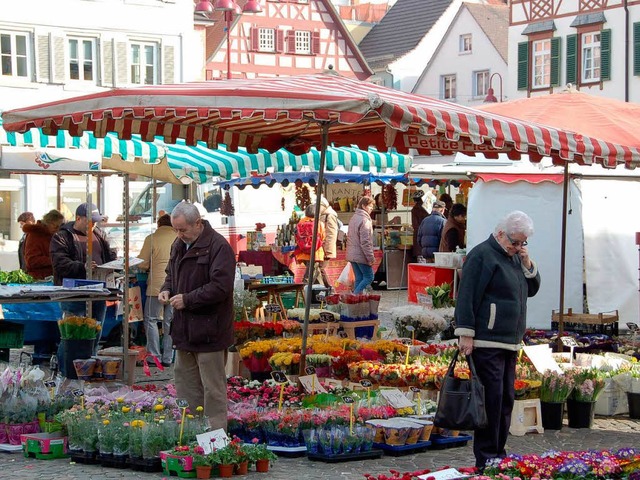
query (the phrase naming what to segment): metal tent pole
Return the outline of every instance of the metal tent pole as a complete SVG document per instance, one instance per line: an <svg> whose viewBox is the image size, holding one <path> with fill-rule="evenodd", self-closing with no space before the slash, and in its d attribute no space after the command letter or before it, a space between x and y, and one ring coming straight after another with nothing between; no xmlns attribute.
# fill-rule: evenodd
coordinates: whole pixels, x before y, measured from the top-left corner
<svg viewBox="0 0 640 480"><path fill-rule="evenodd" d="M133 384L135 379L126 378L129 374L128 366L129 362L129 327L128 323L130 307L129 302L129 174L125 173L123 176L124 180L124 193L123 197L124 221L124 236L123 240L124 270L123 301L122 335L123 351L123 369L124 373L123 377L129 384Z"/></svg>
<svg viewBox="0 0 640 480"><path fill-rule="evenodd" d="M558 351L563 352L563 345L561 339L564 332L564 301L565 279L566 247L567 225L568 196L569 182L569 162L565 161L564 169L563 188L562 222L561 239L560 279L560 290L557 345Z"/></svg>

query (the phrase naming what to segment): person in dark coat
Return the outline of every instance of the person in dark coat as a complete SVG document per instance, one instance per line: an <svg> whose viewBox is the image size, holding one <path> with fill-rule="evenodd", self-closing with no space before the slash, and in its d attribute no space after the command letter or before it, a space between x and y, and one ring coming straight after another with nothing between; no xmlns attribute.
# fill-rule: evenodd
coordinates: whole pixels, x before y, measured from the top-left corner
<svg viewBox="0 0 640 480"><path fill-rule="evenodd" d="M424 203L422 199L424 195L424 191L420 190L417 190L412 197L415 203L411 211L411 218L413 233L413 242L412 251L414 258L421 255L421 247L418 241L418 231L422 222L429 214L424 207Z"/></svg>
<svg viewBox="0 0 640 480"><path fill-rule="evenodd" d="M58 210L50 210L41 220L34 224L25 224L23 227L26 237L24 245L24 251L25 271L34 278L39 280L53 275L53 268L50 253L50 247L52 236L57 232L64 221L63 215Z"/></svg>
<svg viewBox="0 0 640 480"><path fill-rule="evenodd" d="M447 218L449 217L453 203L454 203L452 198L449 194L445 193L444 193L440 195L439 200L445 204L443 215Z"/></svg>
<svg viewBox="0 0 640 480"><path fill-rule="evenodd" d="M439 250L441 252L455 252L457 248L465 249L466 243L465 239L466 231L466 218L467 210L465 205L457 203L452 206L450 214L446 221L442 234Z"/></svg>
<svg viewBox="0 0 640 480"><path fill-rule="evenodd" d="M527 240L533 233L533 221L522 211L513 211L500 221L488 239L474 247L467 255L463 267L454 316L456 326L455 335L459 336L459 349L462 354L471 355L479 377L485 389L485 402L488 424L486 428L475 430L473 448L477 467L483 470L488 460L506 457L505 448L510 427L515 397L514 384L517 357L526 328L527 299L539 291L541 279L536 265L528 255Z"/></svg>
<svg viewBox="0 0 640 480"><path fill-rule="evenodd" d="M442 233L446 220L443 214L445 206L444 202L436 201L433 205L431 214L422 221L418 231L418 241L421 247L421 255L429 262L434 262L434 253L439 251L440 242Z"/></svg>
<svg viewBox="0 0 640 480"><path fill-rule="evenodd" d="M24 233L24 226L29 225L35 224L36 222L35 218L32 212L27 211L22 213L18 216L17 221L20 227L23 231L23 234L19 241L18 248L18 252L19 268L24 271L26 267L24 257L24 244L26 240L26 233Z"/></svg>
<svg viewBox="0 0 640 480"><path fill-rule="evenodd" d="M202 405L213 430L227 427L227 401L225 368L227 348L234 344L233 319L234 311L233 298L235 271L235 254L227 240L212 228L206 220L202 219L196 206L182 201L173 210L171 216L172 227L176 230L177 238L172 245L166 278L157 297L161 304L170 304L174 310L170 332L176 352L174 377L178 397L186 398L192 410Z"/></svg>

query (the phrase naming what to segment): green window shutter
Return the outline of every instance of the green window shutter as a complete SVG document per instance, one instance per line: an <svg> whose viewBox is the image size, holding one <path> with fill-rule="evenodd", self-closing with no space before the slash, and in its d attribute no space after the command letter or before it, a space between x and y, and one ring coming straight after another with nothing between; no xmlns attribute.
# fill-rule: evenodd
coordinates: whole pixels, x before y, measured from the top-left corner
<svg viewBox="0 0 640 480"><path fill-rule="evenodd" d="M518 58L517 81L517 86L518 90L524 90L528 89L529 85L529 42L522 42L518 44Z"/></svg>
<svg viewBox="0 0 640 480"><path fill-rule="evenodd" d="M551 40L551 60L550 81L550 85L553 87L560 86L561 79L560 78L560 55L561 37L553 37Z"/></svg>
<svg viewBox="0 0 640 480"><path fill-rule="evenodd" d="M577 38L578 40L576 33L571 35L567 35L566 40L566 84L571 83L575 85L577 80Z"/></svg>
<svg viewBox="0 0 640 480"><path fill-rule="evenodd" d="M633 71L634 75L640 75L640 22L633 23L633 47L634 45L633 54Z"/></svg>
<svg viewBox="0 0 640 480"><path fill-rule="evenodd" d="M611 80L611 29L601 30L601 39L600 43L601 49L601 70L600 77L601 81L607 80Z"/></svg>

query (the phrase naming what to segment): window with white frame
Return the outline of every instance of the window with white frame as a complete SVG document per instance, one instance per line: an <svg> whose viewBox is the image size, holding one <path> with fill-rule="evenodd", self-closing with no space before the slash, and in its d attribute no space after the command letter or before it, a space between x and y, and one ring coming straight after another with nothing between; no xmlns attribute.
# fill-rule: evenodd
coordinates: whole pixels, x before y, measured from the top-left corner
<svg viewBox="0 0 640 480"><path fill-rule="evenodd" d="M474 72L474 77L473 81L474 85L473 96L476 97L485 97L488 92L490 75L488 70Z"/></svg>
<svg viewBox="0 0 640 480"><path fill-rule="evenodd" d="M601 53L600 40L601 37L600 32L591 32L582 34L581 39L581 54L582 63L581 80L584 82L596 82L600 80Z"/></svg>
<svg viewBox="0 0 640 480"><path fill-rule="evenodd" d="M96 39L86 38L71 38L68 40L69 54L69 79L88 82L96 82Z"/></svg>
<svg viewBox="0 0 640 480"><path fill-rule="evenodd" d="M4 77L28 78L30 73L29 50L29 38L27 34L2 31L0 34L0 74Z"/></svg>
<svg viewBox="0 0 640 480"><path fill-rule="evenodd" d="M550 86L551 60L551 39L545 39L532 42L533 49L532 53L533 61L532 88L544 88Z"/></svg>
<svg viewBox="0 0 640 480"><path fill-rule="evenodd" d="M131 42L130 47L130 83L141 85L153 85L158 83L158 45L154 43L140 42Z"/></svg>
<svg viewBox="0 0 640 480"><path fill-rule="evenodd" d="M472 51L472 35L470 34L464 34L459 36L459 53L464 54L471 53Z"/></svg>
<svg viewBox="0 0 640 480"><path fill-rule="evenodd" d="M311 31L295 31L295 54L311 54Z"/></svg>
<svg viewBox="0 0 640 480"><path fill-rule="evenodd" d="M450 100L454 101L456 98L456 75L445 75L441 77L441 98L445 100Z"/></svg>
<svg viewBox="0 0 640 480"><path fill-rule="evenodd" d="M258 50L262 52L275 52L275 30L270 28L259 28Z"/></svg>

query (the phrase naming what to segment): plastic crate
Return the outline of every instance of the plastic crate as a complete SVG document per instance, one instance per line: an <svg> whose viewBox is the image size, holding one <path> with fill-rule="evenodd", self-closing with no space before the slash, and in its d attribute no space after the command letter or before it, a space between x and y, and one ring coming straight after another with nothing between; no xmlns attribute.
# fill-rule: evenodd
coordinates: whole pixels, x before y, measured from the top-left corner
<svg viewBox="0 0 640 480"><path fill-rule="evenodd" d="M0 348L22 348L24 340L24 325L6 321L0 321Z"/></svg>

